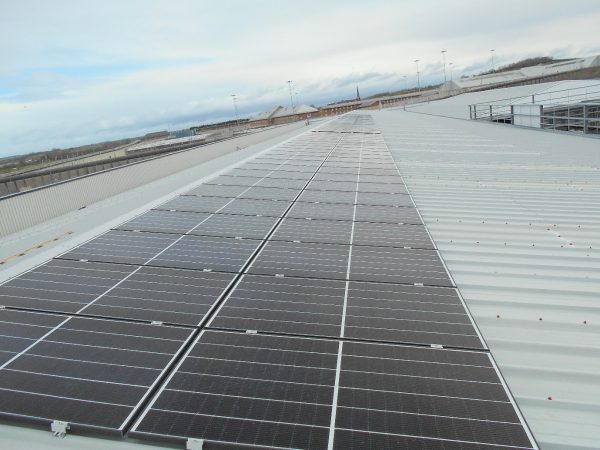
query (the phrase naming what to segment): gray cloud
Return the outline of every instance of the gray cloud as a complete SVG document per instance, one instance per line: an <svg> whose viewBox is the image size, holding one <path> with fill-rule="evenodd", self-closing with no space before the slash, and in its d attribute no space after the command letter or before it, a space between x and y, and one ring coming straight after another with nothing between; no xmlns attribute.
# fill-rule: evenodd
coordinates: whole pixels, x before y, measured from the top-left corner
<svg viewBox="0 0 600 450"><path fill-rule="evenodd" d="M454 61L454 77L489 68L489 48L496 48L497 65L533 55L578 56L600 52L593 30L600 21L600 3L587 1L505 1L500 4L470 0L420 2L372 0L282 2L272 0L213 2L155 0L107 1L84 5L73 0L40 1L23 0L4 4L0 27L0 155L76 145L233 117L230 93L238 94L240 111L246 114L289 103L286 80L292 79L301 102L321 104L354 96L356 84L364 97L379 91L389 91L416 84L414 59L419 57L423 85L443 79L440 50L447 49L447 62Z"/></svg>

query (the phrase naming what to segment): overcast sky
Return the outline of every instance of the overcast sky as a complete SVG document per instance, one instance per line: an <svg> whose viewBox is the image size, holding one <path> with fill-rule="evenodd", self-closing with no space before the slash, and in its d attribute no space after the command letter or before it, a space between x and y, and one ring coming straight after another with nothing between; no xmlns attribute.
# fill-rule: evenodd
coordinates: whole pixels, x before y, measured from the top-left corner
<svg viewBox="0 0 600 450"><path fill-rule="evenodd" d="M290 103L286 80L293 80L298 103L317 104L354 96L357 84L363 96L416 84L414 59L420 59L424 82L438 82L443 78L440 50L447 49L447 62L454 62L454 77L490 68L490 49L495 48L496 66L530 56L585 56L600 53L600 41L597 30L600 23L600 2L593 0L444 1L310 0L295 1L103 0L99 2L0 0L0 157L18 153L74 146L230 118L234 115L231 94L237 94L240 111L244 115Z"/></svg>

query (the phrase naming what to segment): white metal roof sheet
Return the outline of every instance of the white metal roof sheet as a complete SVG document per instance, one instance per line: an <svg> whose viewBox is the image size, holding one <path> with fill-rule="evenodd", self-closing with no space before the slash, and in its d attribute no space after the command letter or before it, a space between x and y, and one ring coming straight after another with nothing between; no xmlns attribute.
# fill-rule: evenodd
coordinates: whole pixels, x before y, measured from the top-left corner
<svg viewBox="0 0 600 450"><path fill-rule="evenodd" d="M514 127L388 110L373 113L410 189L427 225L534 434L543 449L598 449L600 440L600 237L600 141L596 139L522 129ZM491 92L471 95L508 95Z"/></svg>

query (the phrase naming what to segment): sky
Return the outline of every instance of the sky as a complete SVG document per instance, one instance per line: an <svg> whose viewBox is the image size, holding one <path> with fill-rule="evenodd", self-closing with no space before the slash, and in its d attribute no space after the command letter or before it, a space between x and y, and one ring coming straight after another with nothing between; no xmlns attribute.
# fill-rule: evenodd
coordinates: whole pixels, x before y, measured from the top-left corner
<svg viewBox="0 0 600 450"><path fill-rule="evenodd" d="M495 49L495 67L531 56L577 57L600 54L600 39L596 30L600 20L600 2L593 0L504 0L495 2L476 0L352 0L254 1L163 0L105 0L98 2L55 0L0 0L0 157L56 148L65 148L168 129L173 130L235 117L231 94L235 94L241 117L290 103L287 80L292 80L294 102L318 105L355 96L357 85L362 96L416 85L415 59L420 59L421 84L443 82L442 50L447 50L446 62L453 62L453 78L491 68L490 49Z"/></svg>

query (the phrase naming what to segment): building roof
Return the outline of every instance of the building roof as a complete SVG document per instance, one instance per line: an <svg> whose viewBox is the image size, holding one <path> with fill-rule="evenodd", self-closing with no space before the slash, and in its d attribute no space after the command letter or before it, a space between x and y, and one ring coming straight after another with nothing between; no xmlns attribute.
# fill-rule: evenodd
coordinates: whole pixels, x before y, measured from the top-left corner
<svg viewBox="0 0 600 450"><path fill-rule="evenodd" d="M600 432L600 318L600 189L600 155L598 139L434 116L433 101L429 108L373 112L374 116L396 160L400 162L404 178L443 257L540 446L545 449L597 449ZM525 87L520 87L497 94L508 97L520 95ZM427 110L427 115L410 113Z"/></svg>
<svg viewBox="0 0 600 450"><path fill-rule="evenodd" d="M542 64L509 71L499 72L488 74L456 79L445 83L441 86L441 90L474 89L488 85L497 85L507 83L522 81L533 78L540 78L591 67L600 66L600 55L595 55L584 58L580 58L548 64Z"/></svg>
<svg viewBox="0 0 600 450"><path fill-rule="evenodd" d="M269 111L256 114L251 120L262 120L283 117L291 116L299 114L318 112L318 109L307 105L301 104L293 107L286 107L278 106Z"/></svg>
<svg viewBox="0 0 600 450"><path fill-rule="evenodd" d="M536 103L554 102L559 98L566 100L569 96L580 101L587 97L586 93L597 96L600 91L600 80L568 80L486 90L464 93L441 100L407 106L411 111L456 118L469 119L469 105L482 103L509 104L531 103L534 94Z"/></svg>

